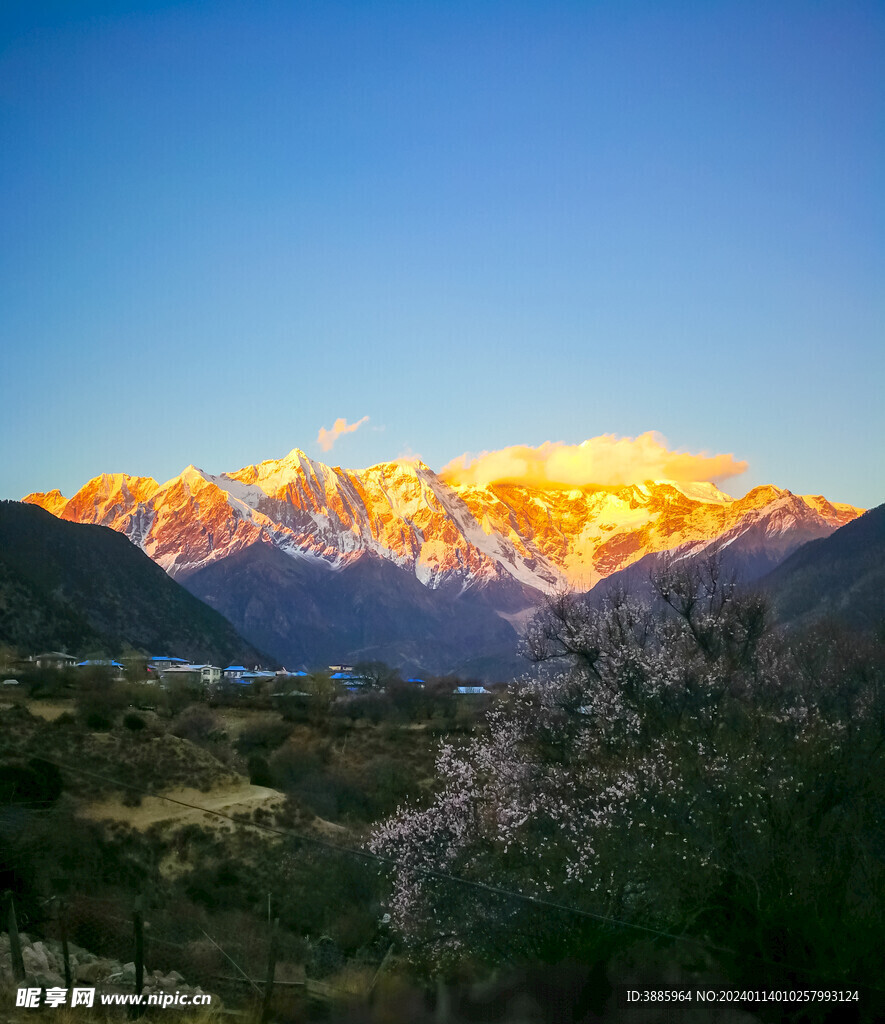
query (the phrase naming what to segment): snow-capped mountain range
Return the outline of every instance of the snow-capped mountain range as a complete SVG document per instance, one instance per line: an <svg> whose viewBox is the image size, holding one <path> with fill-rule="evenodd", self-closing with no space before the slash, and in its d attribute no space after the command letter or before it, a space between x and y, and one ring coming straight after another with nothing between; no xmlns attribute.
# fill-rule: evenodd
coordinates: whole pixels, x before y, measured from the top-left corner
<svg viewBox="0 0 885 1024"><path fill-rule="evenodd" d="M470 666L490 647L503 650L543 595L564 587L586 591L649 555L675 549L686 554L726 548L749 579L770 570L804 542L826 536L863 511L819 496L800 496L773 486L758 487L736 500L709 483L649 482L627 486L543 490L514 484L479 486L447 482L421 462L391 462L356 471L324 465L296 449L284 457L215 476L191 466L163 485L150 478L111 473L94 478L69 499L54 490L25 497L63 519L107 526L122 533L186 587L225 614L248 640L290 664L381 657L394 663L446 671L461 652ZM470 631L474 646L467 652L463 638Z"/></svg>
<svg viewBox="0 0 885 1024"><path fill-rule="evenodd" d="M271 544L292 557L324 560L330 567L342 568L367 552L408 570L429 589L456 582L464 588L509 578L543 593L565 585L585 590L646 554L687 546L699 550L712 543L731 541L759 525L776 546L794 547L806 540L827 535L864 511L817 496L799 496L772 486L758 487L736 501L709 483L650 482L622 487L538 490L506 483L484 487L449 485L422 463L385 463L358 471L328 467L295 449L285 457L216 476L190 466L163 486L151 478L106 473L90 481L68 500L57 491L29 494L23 501L40 505L62 519L108 526L123 533L174 577L181 578L257 543Z"/></svg>

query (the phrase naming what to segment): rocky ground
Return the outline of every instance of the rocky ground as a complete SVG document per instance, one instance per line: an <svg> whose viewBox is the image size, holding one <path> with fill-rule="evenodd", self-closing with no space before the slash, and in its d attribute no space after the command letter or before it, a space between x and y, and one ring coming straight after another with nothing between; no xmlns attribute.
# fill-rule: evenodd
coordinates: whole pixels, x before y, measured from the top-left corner
<svg viewBox="0 0 885 1024"><path fill-rule="evenodd" d="M22 954L26 975L24 982L17 982L13 973L9 934L1 933L0 938L0 987L65 987L63 954L60 942L32 940L25 932L20 934ZM76 945L69 944L71 974L74 985L92 987L102 993L132 993L135 989L135 964L99 957ZM143 993L147 995L176 992L192 996L204 992L199 986L189 986L178 971L149 970L145 967ZM221 1001L213 993L212 1006Z"/></svg>

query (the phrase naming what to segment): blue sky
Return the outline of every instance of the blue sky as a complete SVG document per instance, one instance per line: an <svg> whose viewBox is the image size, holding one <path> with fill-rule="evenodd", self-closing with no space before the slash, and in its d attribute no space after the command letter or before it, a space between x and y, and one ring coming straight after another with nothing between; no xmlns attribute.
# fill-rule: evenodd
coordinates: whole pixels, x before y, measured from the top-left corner
<svg viewBox="0 0 885 1024"><path fill-rule="evenodd" d="M879 3L447 2L30 3L0 7L0 378L3 382L0 497L59 487L66 495L103 470L170 478L191 462L214 473L282 455L295 446L334 464L360 467L413 452L437 469L463 452L659 430L675 450L733 454L750 468L725 486L736 494L761 481L867 506L885 501L885 289L885 89L885 7ZM323 453L317 431L366 416L370 420Z"/></svg>

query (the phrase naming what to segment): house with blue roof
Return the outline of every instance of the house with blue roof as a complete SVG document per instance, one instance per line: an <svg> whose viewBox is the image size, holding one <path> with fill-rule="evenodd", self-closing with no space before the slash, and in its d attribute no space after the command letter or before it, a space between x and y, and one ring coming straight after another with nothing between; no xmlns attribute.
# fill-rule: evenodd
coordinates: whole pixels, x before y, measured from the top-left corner
<svg viewBox="0 0 885 1024"><path fill-rule="evenodd" d="M120 662L110 659L87 659L76 664L74 668L78 670L82 669L97 668L106 669L113 673L113 678L118 681L123 679L124 666Z"/></svg>
<svg viewBox="0 0 885 1024"><path fill-rule="evenodd" d="M154 656L148 659L148 670L161 671L177 666L190 664L187 660L181 658L164 655L162 656Z"/></svg>

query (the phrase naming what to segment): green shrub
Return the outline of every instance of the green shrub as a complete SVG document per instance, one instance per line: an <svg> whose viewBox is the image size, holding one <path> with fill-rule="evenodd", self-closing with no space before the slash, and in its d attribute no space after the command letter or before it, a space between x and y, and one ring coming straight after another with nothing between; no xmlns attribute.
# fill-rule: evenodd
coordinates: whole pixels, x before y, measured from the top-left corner
<svg viewBox="0 0 885 1024"><path fill-rule="evenodd" d="M248 725L242 730L236 741L237 748L243 755L258 750L272 751L279 747L288 739L292 732L292 725L282 720L265 719Z"/></svg>
<svg viewBox="0 0 885 1024"><path fill-rule="evenodd" d="M254 785L269 787L273 787L274 782L272 774L267 761L263 756L257 754L253 754L249 757L248 766L250 783Z"/></svg>
<svg viewBox="0 0 885 1024"><path fill-rule="evenodd" d="M201 705L194 705L183 711L170 728L170 733L178 737L200 745L205 744L213 734L218 732L219 722L216 716L207 708Z"/></svg>
<svg viewBox="0 0 885 1024"><path fill-rule="evenodd" d="M288 792L293 791L307 776L320 774L323 767L323 760L316 748L297 747L291 742L276 751L270 758L269 765L274 787Z"/></svg>
<svg viewBox="0 0 885 1024"><path fill-rule="evenodd" d="M85 723L88 728L93 731L109 731L113 726L113 720L104 709L97 708L86 713L85 718Z"/></svg>

